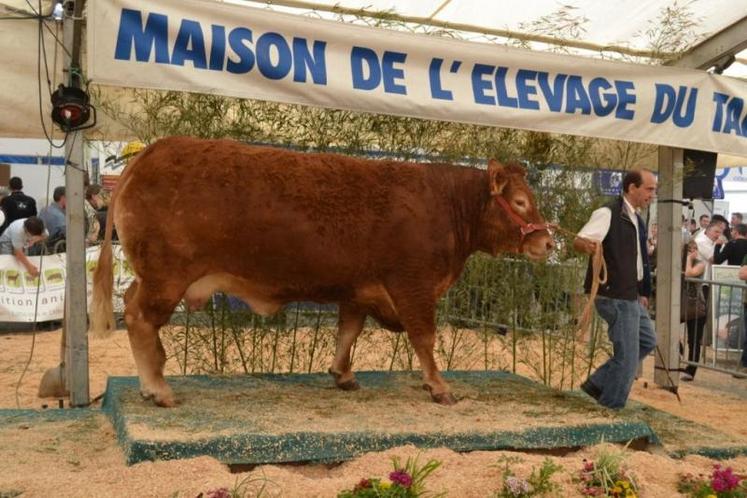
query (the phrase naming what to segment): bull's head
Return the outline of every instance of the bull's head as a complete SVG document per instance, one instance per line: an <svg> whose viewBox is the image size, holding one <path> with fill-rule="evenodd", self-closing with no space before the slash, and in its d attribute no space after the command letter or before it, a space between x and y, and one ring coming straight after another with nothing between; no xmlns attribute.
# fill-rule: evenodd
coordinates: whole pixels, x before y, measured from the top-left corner
<svg viewBox="0 0 747 498"><path fill-rule="evenodd" d="M536 208L534 196L526 181L526 171L521 166L515 165L505 166L491 159L488 165L488 175L491 198L488 203L484 216L483 222L489 234L489 245L492 253L507 252L523 253L533 260L545 259L554 247L553 239L544 220Z"/></svg>

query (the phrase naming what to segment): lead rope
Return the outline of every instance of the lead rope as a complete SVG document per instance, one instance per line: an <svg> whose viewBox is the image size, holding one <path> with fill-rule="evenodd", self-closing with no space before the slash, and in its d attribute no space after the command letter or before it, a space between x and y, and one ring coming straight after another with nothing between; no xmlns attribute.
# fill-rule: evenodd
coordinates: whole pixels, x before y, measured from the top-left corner
<svg viewBox="0 0 747 498"><path fill-rule="evenodd" d="M578 323L578 329L576 333L576 339L589 340L591 335L590 331L593 314L593 306L600 284L606 283L608 276L606 263L603 256L602 244L596 244L596 250L592 256L592 280L589 297L581 313ZM576 233L570 231L556 225L552 228L573 238L579 237Z"/></svg>
<svg viewBox="0 0 747 498"><path fill-rule="evenodd" d="M593 275L589 298L584 307L579 319L579 327L575 337L578 339L590 339L591 333L590 329L593 313L593 304L598 292L599 285L607 282L608 277L606 263L603 256L602 244L597 243L596 250L592 256L592 271ZM682 403L678 390L671 376L671 372L664 359L658 344L655 347L657 353L666 373L670 386L669 390L675 395L679 403ZM575 238L579 235L554 224L553 229Z"/></svg>

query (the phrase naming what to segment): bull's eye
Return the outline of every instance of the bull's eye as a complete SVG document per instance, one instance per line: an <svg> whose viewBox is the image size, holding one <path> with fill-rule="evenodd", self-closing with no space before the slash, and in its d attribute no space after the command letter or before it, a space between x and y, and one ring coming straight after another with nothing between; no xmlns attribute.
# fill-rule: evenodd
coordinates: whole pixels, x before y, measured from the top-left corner
<svg viewBox="0 0 747 498"><path fill-rule="evenodd" d="M514 199L513 202L514 206L519 209L523 211L526 211L528 204L526 200L527 199L520 198L518 199Z"/></svg>

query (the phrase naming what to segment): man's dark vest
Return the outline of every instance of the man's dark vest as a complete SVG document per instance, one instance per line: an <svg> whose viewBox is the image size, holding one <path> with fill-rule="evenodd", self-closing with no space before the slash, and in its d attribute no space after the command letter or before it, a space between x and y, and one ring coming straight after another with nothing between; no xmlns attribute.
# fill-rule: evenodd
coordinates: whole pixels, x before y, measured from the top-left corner
<svg viewBox="0 0 747 498"><path fill-rule="evenodd" d="M606 283L600 285L598 295L616 299L637 300L639 295L648 295L646 287L647 276L646 268L648 261L645 245L641 253L644 260L644 274L643 289L639 289L639 283L637 279L637 244L640 245L640 241L636 237L636 228L623 206L623 198L621 197L606 205L611 211L611 220L609 230L602 244L608 274ZM592 267L590 258L584 286L586 293L590 293L592 278ZM642 234L645 234L645 225L642 219L638 217L639 228Z"/></svg>

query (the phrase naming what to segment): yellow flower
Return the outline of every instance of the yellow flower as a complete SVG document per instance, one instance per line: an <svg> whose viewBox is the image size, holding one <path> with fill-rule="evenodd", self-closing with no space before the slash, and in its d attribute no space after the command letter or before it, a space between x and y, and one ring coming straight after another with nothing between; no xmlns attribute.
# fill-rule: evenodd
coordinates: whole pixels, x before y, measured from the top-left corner
<svg viewBox="0 0 747 498"><path fill-rule="evenodd" d="M626 481L625 481L623 482L622 483L622 487L627 490L630 486L630 483Z"/></svg>
<svg viewBox="0 0 747 498"><path fill-rule="evenodd" d="M622 492L622 488L620 486L616 486L610 490L612 491L610 492L617 494L621 493Z"/></svg>
<svg viewBox="0 0 747 498"><path fill-rule="evenodd" d="M391 483L387 482L384 482L380 483L379 487L383 489L388 489L391 487Z"/></svg>
<svg viewBox="0 0 747 498"><path fill-rule="evenodd" d="M707 498L719 498L716 495L712 494L711 494L706 497Z"/></svg>

